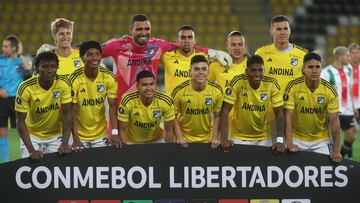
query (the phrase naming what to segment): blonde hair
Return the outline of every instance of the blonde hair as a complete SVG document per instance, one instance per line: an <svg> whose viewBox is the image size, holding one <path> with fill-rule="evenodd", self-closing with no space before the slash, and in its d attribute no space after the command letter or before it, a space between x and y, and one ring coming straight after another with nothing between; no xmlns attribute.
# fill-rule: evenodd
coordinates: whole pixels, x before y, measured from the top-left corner
<svg viewBox="0 0 360 203"><path fill-rule="evenodd" d="M64 18L59 18L55 19L55 21L51 22L51 30L53 37L55 36L58 31L59 28L62 27L67 28L71 30L72 33L73 29L73 26L74 22L66 19Z"/></svg>

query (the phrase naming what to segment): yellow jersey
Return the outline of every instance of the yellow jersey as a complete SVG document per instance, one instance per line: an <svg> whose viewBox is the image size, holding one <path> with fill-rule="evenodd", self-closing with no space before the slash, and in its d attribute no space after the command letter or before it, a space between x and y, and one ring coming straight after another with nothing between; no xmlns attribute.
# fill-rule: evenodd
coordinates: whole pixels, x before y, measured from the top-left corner
<svg viewBox="0 0 360 203"><path fill-rule="evenodd" d="M262 47L258 49L255 53L263 58L264 62L264 76L268 76L277 79L280 86L281 92L283 93L286 86L288 82L301 76L302 76L303 59L305 55L308 51L305 49L294 44L292 44L293 48L289 51L285 53L280 52L282 51L277 50L274 44L270 44Z"/></svg>
<svg viewBox="0 0 360 203"><path fill-rule="evenodd" d="M270 77L264 76L258 89L254 90L250 85L248 81L248 76L244 74L237 76L235 76L230 85L225 91L224 102L226 102L233 105L234 113L234 117L231 122L230 137L241 140L247 140L251 141L256 140L265 140L269 139L269 130L268 115L269 108L283 106L282 94L280 92L280 87L276 79Z"/></svg>
<svg viewBox="0 0 360 203"><path fill-rule="evenodd" d="M222 106L223 96L223 92L221 88L218 84L207 82L206 86L204 90L200 92L194 90L191 84L191 80L188 80L176 87L173 92L172 95L174 101L175 113L177 114L176 118L179 123L181 131L183 137L190 142L206 142L210 141L212 136L213 116L213 112L220 112Z"/></svg>
<svg viewBox="0 0 360 203"><path fill-rule="evenodd" d="M291 81L286 87L284 96L285 104L284 108L294 110L292 126L292 136L297 139L308 142L317 142L327 140L329 139L328 124L327 114L339 112L339 105L338 96L336 90L328 81L321 79L319 85L315 91L313 92L309 89L305 83L304 76Z"/></svg>
<svg viewBox="0 0 360 203"><path fill-rule="evenodd" d="M215 82L221 86L224 91L228 86L229 86L232 79L236 76L245 73L246 66L247 62L247 58L245 57L243 61L241 63L235 64L235 63L228 67L223 66L220 62L216 61L215 61L210 64L209 71L208 80L212 82Z"/></svg>
<svg viewBox="0 0 360 203"><path fill-rule="evenodd" d="M189 56L185 56L180 53L179 49L177 49L172 51L163 53L161 57L161 63L163 64L165 72L165 78L164 82L165 86L165 90L166 94L170 95L176 86L177 86L182 83L191 78L190 71L190 62L192 57L196 55L202 55L206 57L207 58L208 57L206 53L196 50Z"/></svg>
<svg viewBox="0 0 360 203"><path fill-rule="evenodd" d="M145 106L141 101L140 97L139 92L135 92L124 94L118 110L118 120L128 123L128 130L126 134L120 136L124 136L126 140L132 143L146 143L153 142L159 140L163 138L163 131L160 127L161 120L164 119L164 121L170 121L175 119L174 109L173 106L173 102L170 97L165 94L159 92L155 92L152 103L148 106Z"/></svg>
<svg viewBox="0 0 360 203"><path fill-rule="evenodd" d="M31 135L36 137L40 139L49 139L61 134L61 104L71 103L71 98L70 87L66 79L61 77L56 77L50 89L46 90L41 87L39 83L39 76L35 76L21 83L18 89L16 97L15 110L27 114L25 122L28 130Z"/></svg>
<svg viewBox="0 0 360 203"><path fill-rule="evenodd" d="M57 74L60 75L65 75L68 77L77 69L84 66L84 65L80 57L79 50L75 49L71 49L71 55L67 57L63 57L58 55L59 63L59 67L57 71Z"/></svg>
<svg viewBox="0 0 360 203"><path fill-rule="evenodd" d="M105 103L104 105L105 98L116 99L117 97L117 83L114 74L106 68L100 67L98 69L98 75L94 81L89 80L84 71L84 66L74 71L70 78L70 81L72 89L73 104L78 108L74 109L76 116L76 123L78 131L78 134L81 140L94 140L98 139L107 135L107 121L105 115Z"/></svg>

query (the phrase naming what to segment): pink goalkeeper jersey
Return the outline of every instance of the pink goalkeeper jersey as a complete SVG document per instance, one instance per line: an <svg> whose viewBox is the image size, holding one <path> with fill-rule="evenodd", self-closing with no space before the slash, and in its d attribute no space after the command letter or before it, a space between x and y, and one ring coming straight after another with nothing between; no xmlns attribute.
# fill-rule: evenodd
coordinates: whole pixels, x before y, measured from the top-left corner
<svg viewBox="0 0 360 203"><path fill-rule="evenodd" d="M158 65L159 65L162 53L176 49L179 46L164 40L153 38L149 39L148 43L144 46L140 47L135 44L133 38L129 37L124 39L113 39L108 41L103 45L102 52L102 57L107 57L112 56L116 64L116 77L118 84L118 105L120 101L123 94L127 92L136 90L136 76L140 71L145 70L151 71L157 79ZM209 49L197 47L196 49L205 52Z"/></svg>

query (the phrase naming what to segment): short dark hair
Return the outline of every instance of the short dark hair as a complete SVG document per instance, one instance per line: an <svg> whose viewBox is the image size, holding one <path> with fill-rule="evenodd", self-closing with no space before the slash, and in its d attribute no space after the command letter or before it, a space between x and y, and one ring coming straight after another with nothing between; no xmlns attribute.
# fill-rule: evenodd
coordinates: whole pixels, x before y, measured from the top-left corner
<svg viewBox="0 0 360 203"><path fill-rule="evenodd" d="M5 41L9 41L11 46L11 47L15 47L16 49L17 50L18 50L20 41L18 37L14 35L9 35L3 40Z"/></svg>
<svg viewBox="0 0 360 203"><path fill-rule="evenodd" d="M203 62L208 63L208 61L204 55L196 55L192 57L191 60L190 65L194 65L192 64Z"/></svg>
<svg viewBox="0 0 360 203"><path fill-rule="evenodd" d="M133 23L138 21L142 22L145 21L149 21L149 17L144 14L138 14L134 15L131 19L131 25L135 24Z"/></svg>
<svg viewBox="0 0 360 203"><path fill-rule="evenodd" d="M53 52L49 51L45 52L43 52L37 55L34 61L35 71L38 72L39 64L42 60L51 61L55 61L58 66L59 64L58 56Z"/></svg>
<svg viewBox="0 0 360 203"><path fill-rule="evenodd" d="M81 43L79 53L80 51L80 56L82 57L89 49L93 48L98 49L102 54L102 49L100 43L96 41L92 40L88 41L86 41Z"/></svg>
<svg viewBox="0 0 360 203"><path fill-rule="evenodd" d="M141 81L139 80L143 78L147 78L151 77L155 79L155 77L153 73L147 70L143 70L139 72L136 77L136 81L138 82Z"/></svg>
<svg viewBox="0 0 360 203"><path fill-rule="evenodd" d="M243 36L243 35L240 31L236 30L234 30L230 32L227 37L228 38L232 36Z"/></svg>
<svg viewBox="0 0 360 203"><path fill-rule="evenodd" d="M306 63L311 60L316 60L320 62L321 62L321 56L319 54L312 52L307 53L304 57L303 62L304 66L305 64Z"/></svg>
<svg viewBox="0 0 360 203"><path fill-rule="evenodd" d="M178 29L178 33L179 32L183 30L190 30L194 32L195 32L194 28L190 25L183 25Z"/></svg>
<svg viewBox="0 0 360 203"><path fill-rule="evenodd" d="M264 62L261 56L257 55L254 55L250 57L247 59L247 67L249 67L254 64L259 64L264 65Z"/></svg>
<svg viewBox="0 0 360 203"><path fill-rule="evenodd" d="M286 22L290 23L288 18L286 16L282 15L278 15L274 16L271 20L271 25L273 25L275 23L282 22L286 21Z"/></svg>

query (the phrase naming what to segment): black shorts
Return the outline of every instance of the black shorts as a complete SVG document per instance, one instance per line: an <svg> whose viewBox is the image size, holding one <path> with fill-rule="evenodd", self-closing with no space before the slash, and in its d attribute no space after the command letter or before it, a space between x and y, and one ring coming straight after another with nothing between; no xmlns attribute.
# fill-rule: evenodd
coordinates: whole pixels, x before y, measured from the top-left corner
<svg viewBox="0 0 360 203"><path fill-rule="evenodd" d="M354 116L346 115L339 115L340 127L343 131L347 130L355 126L354 120Z"/></svg>
<svg viewBox="0 0 360 203"><path fill-rule="evenodd" d="M8 121L10 117L11 128L15 128L16 126L15 107L15 97L10 97L4 98L0 97L0 127L3 128L8 128Z"/></svg>

